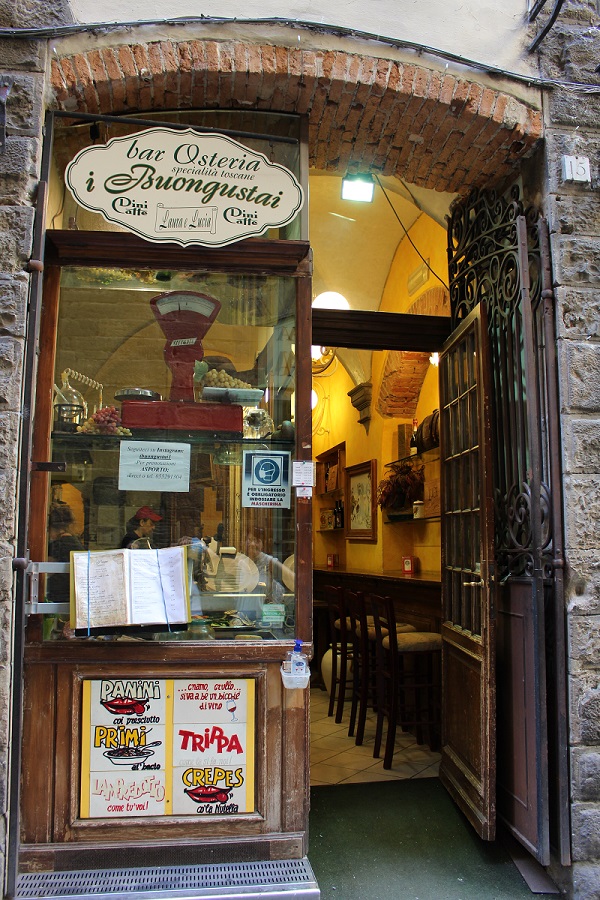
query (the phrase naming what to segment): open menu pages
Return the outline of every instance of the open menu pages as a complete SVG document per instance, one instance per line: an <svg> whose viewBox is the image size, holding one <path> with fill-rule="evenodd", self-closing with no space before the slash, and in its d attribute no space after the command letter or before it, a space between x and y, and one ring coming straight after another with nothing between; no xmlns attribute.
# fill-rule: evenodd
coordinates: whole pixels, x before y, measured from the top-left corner
<svg viewBox="0 0 600 900"><path fill-rule="evenodd" d="M122 549L90 552L76 551L71 553L71 626L80 629L141 625L183 624L191 620L187 571L186 546L140 550Z"/></svg>

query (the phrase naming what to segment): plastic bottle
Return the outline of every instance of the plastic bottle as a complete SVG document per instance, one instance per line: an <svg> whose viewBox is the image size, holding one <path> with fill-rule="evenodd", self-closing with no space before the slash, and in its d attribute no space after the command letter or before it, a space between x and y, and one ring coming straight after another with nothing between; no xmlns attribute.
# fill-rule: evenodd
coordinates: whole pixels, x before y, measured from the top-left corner
<svg viewBox="0 0 600 900"><path fill-rule="evenodd" d="M288 654L286 667L291 675L304 676L308 673L308 660L306 655L302 651L302 641L296 638L294 648Z"/></svg>

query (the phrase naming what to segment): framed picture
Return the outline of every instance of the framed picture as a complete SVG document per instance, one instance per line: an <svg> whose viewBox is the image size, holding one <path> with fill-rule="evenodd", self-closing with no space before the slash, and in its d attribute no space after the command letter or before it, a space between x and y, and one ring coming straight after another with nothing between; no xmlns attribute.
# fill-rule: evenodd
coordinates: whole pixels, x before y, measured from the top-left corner
<svg viewBox="0 0 600 900"><path fill-rule="evenodd" d="M374 459L369 461L345 468L345 513L344 520L345 536L348 540L377 542L377 517L376 496L377 474L377 461Z"/></svg>

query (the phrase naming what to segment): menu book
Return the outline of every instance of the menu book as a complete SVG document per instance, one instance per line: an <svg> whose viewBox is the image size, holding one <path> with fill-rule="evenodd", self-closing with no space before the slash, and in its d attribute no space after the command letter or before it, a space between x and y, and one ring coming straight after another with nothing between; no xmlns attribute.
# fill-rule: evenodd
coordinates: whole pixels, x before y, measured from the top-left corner
<svg viewBox="0 0 600 900"><path fill-rule="evenodd" d="M187 571L186 546L157 549L122 549L103 551L75 551L71 553L71 626L77 630L111 628L122 626L179 625L190 622L191 617Z"/></svg>

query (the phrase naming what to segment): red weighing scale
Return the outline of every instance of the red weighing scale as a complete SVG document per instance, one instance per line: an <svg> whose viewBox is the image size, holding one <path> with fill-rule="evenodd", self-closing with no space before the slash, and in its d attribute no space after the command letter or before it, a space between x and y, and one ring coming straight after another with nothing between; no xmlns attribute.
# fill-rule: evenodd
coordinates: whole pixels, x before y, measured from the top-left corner
<svg viewBox="0 0 600 900"><path fill-rule="evenodd" d="M154 315L167 339L163 351L165 361L172 374L171 390L168 401L123 400L122 405L122 421L124 426L138 429L165 428L188 430L243 431L242 405L194 402L194 384L193 380L195 363L202 360L204 356L202 341L221 309L221 303L210 295L189 291L171 291L154 296L150 302Z"/></svg>

